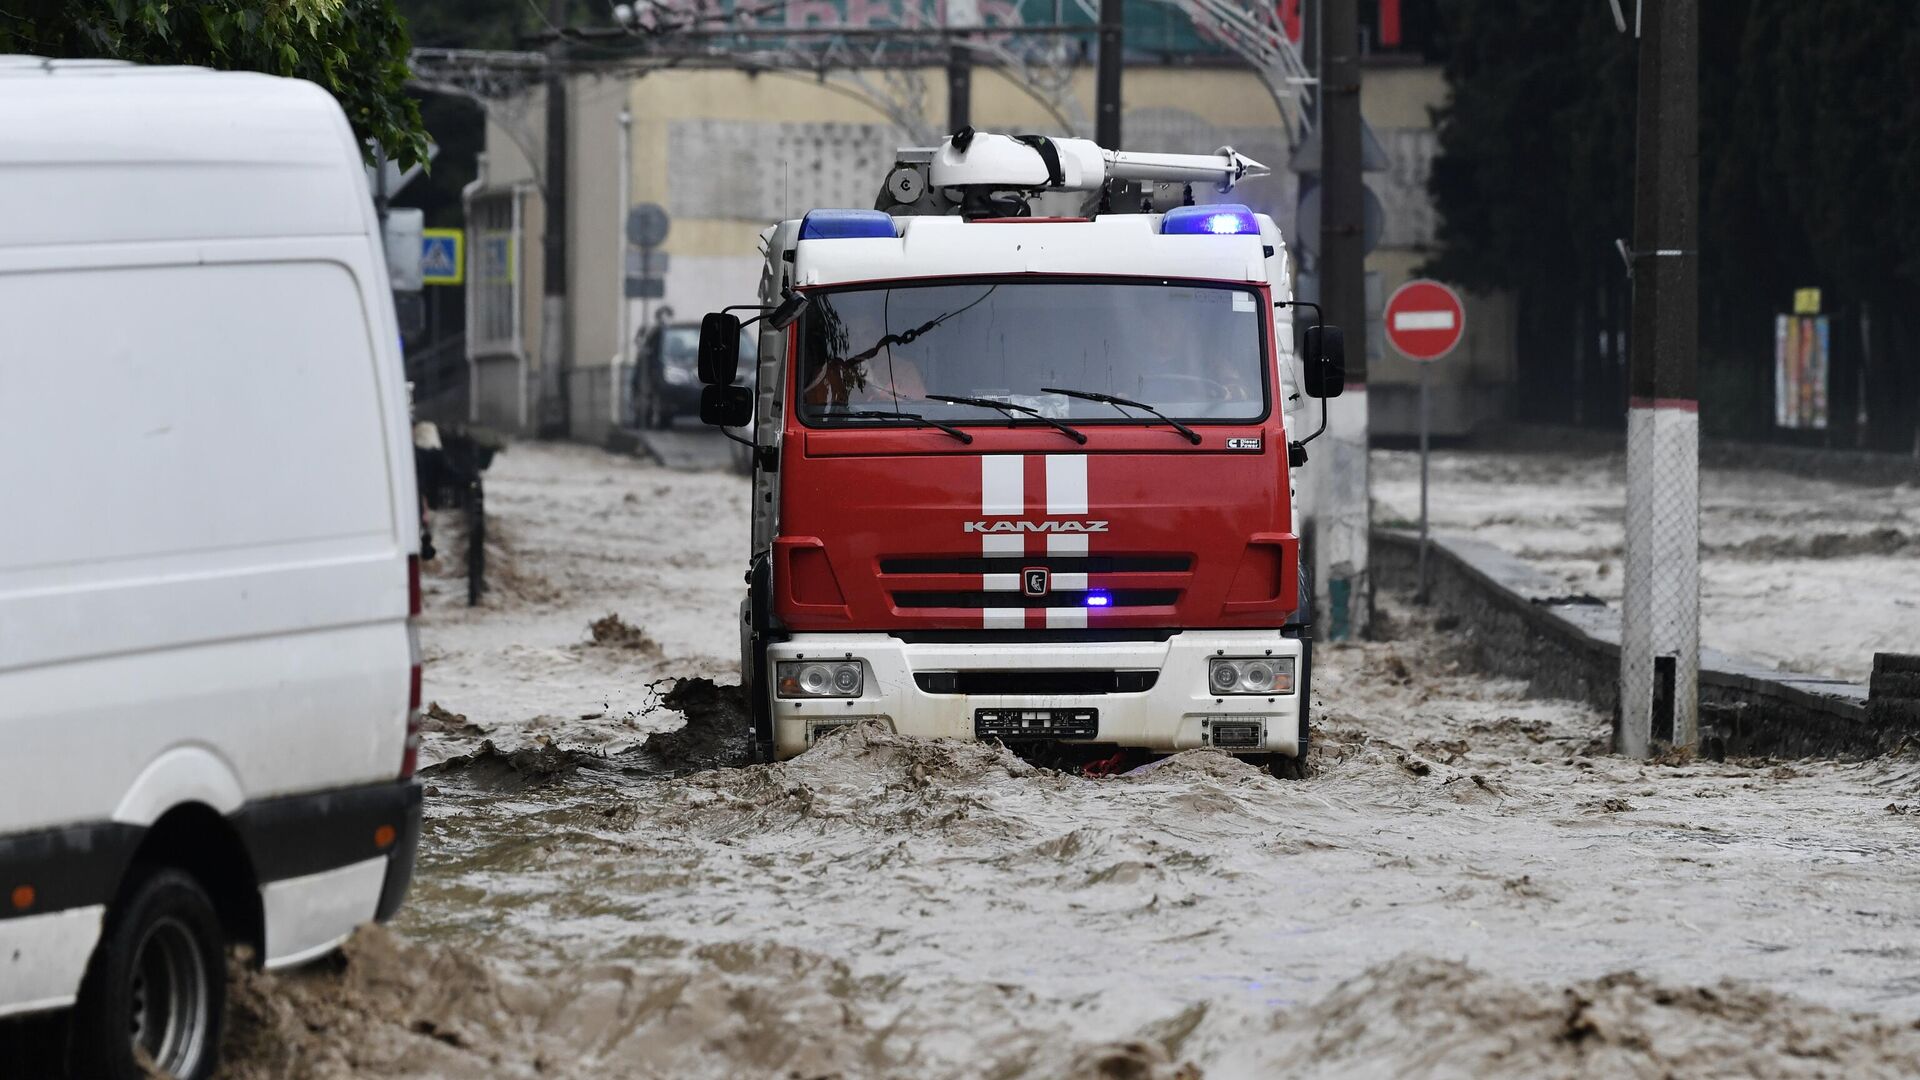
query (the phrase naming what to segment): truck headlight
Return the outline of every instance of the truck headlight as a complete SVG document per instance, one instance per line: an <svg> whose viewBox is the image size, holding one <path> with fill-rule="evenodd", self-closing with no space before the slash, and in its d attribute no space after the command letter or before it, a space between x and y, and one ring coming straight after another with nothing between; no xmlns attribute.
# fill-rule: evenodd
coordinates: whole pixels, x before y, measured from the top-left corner
<svg viewBox="0 0 1920 1080"><path fill-rule="evenodd" d="M1208 676L1209 690L1217 696L1289 694L1294 690L1295 661L1292 657L1268 657L1254 658L1210 658Z"/></svg>
<svg viewBox="0 0 1920 1080"><path fill-rule="evenodd" d="M856 659L841 661L780 661L776 663L776 694L782 698L858 698L864 690L864 664Z"/></svg>

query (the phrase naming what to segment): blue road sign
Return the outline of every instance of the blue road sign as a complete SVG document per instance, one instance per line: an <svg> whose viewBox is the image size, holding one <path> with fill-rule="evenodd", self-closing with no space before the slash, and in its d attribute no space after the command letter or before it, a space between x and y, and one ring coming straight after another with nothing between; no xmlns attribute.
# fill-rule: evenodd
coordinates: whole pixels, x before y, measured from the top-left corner
<svg viewBox="0 0 1920 1080"><path fill-rule="evenodd" d="M463 231L459 229L424 229L422 235L421 266L423 284L432 285L460 285L464 282Z"/></svg>

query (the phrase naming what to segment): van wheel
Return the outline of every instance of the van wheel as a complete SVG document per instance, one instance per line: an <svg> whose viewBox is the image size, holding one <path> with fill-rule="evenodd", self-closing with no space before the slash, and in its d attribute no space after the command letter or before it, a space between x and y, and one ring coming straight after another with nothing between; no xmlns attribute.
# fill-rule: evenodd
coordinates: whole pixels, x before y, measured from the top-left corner
<svg viewBox="0 0 1920 1080"><path fill-rule="evenodd" d="M105 929L82 982L73 1017L72 1059L75 1075L120 1080L143 1080L156 1074L182 1080L205 1080L213 1075L217 1061L226 993L225 941L210 899L193 877L172 868L148 872L108 911Z"/></svg>

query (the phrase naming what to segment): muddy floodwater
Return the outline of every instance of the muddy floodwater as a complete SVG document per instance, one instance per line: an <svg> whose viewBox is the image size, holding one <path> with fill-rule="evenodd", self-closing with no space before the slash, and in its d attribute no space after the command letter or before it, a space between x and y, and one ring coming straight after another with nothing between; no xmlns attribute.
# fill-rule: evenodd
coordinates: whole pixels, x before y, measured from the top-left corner
<svg viewBox="0 0 1920 1080"><path fill-rule="evenodd" d="M1920 468L1864 467L1843 462L1796 473L1752 464L1734 447L1709 447L1700 468L1701 616L1703 645L1786 669L1866 682L1875 651L1920 652ZM1435 532L1485 541L1521 558L1562 583L1570 595L1585 594L1618 606L1624 580L1625 453L1590 449L1541 452L1440 449L1432 455L1428 514ZM1372 459L1376 522L1410 526L1419 519L1418 453L1376 450Z"/></svg>
<svg viewBox="0 0 1920 1080"><path fill-rule="evenodd" d="M700 1077L1913 1076L1920 1066L1920 756L1860 762L1629 762L1606 753L1607 718L1470 671L1446 615L1383 596L1387 640L1317 649L1312 776L1284 782L1211 751L1183 754L1115 778L1090 779L1036 767L993 745L906 740L874 728L846 729L790 763L747 766L735 667L747 490L734 476L677 474L580 448L515 445L487 481L499 574L486 606L467 612L455 579L434 581L424 639L429 658L428 826L411 904L391 927L357 936L337 959L293 974L249 977L237 993L229 1050L235 1077Z"/></svg>

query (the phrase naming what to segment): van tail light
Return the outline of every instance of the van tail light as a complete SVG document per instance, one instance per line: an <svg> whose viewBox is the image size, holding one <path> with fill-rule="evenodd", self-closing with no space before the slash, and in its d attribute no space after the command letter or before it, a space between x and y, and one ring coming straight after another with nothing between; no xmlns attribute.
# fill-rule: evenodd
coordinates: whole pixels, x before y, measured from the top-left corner
<svg viewBox="0 0 1920 1080"><path fill-rule="evenodd" d="M416 771L421 740L422 667L417 624L422 607L419 555L410 555L408 559L409 616L407 626L407 636L409 648L409 691L406 718L406 732L399 778L403 780L410 779Z"/></svg>

